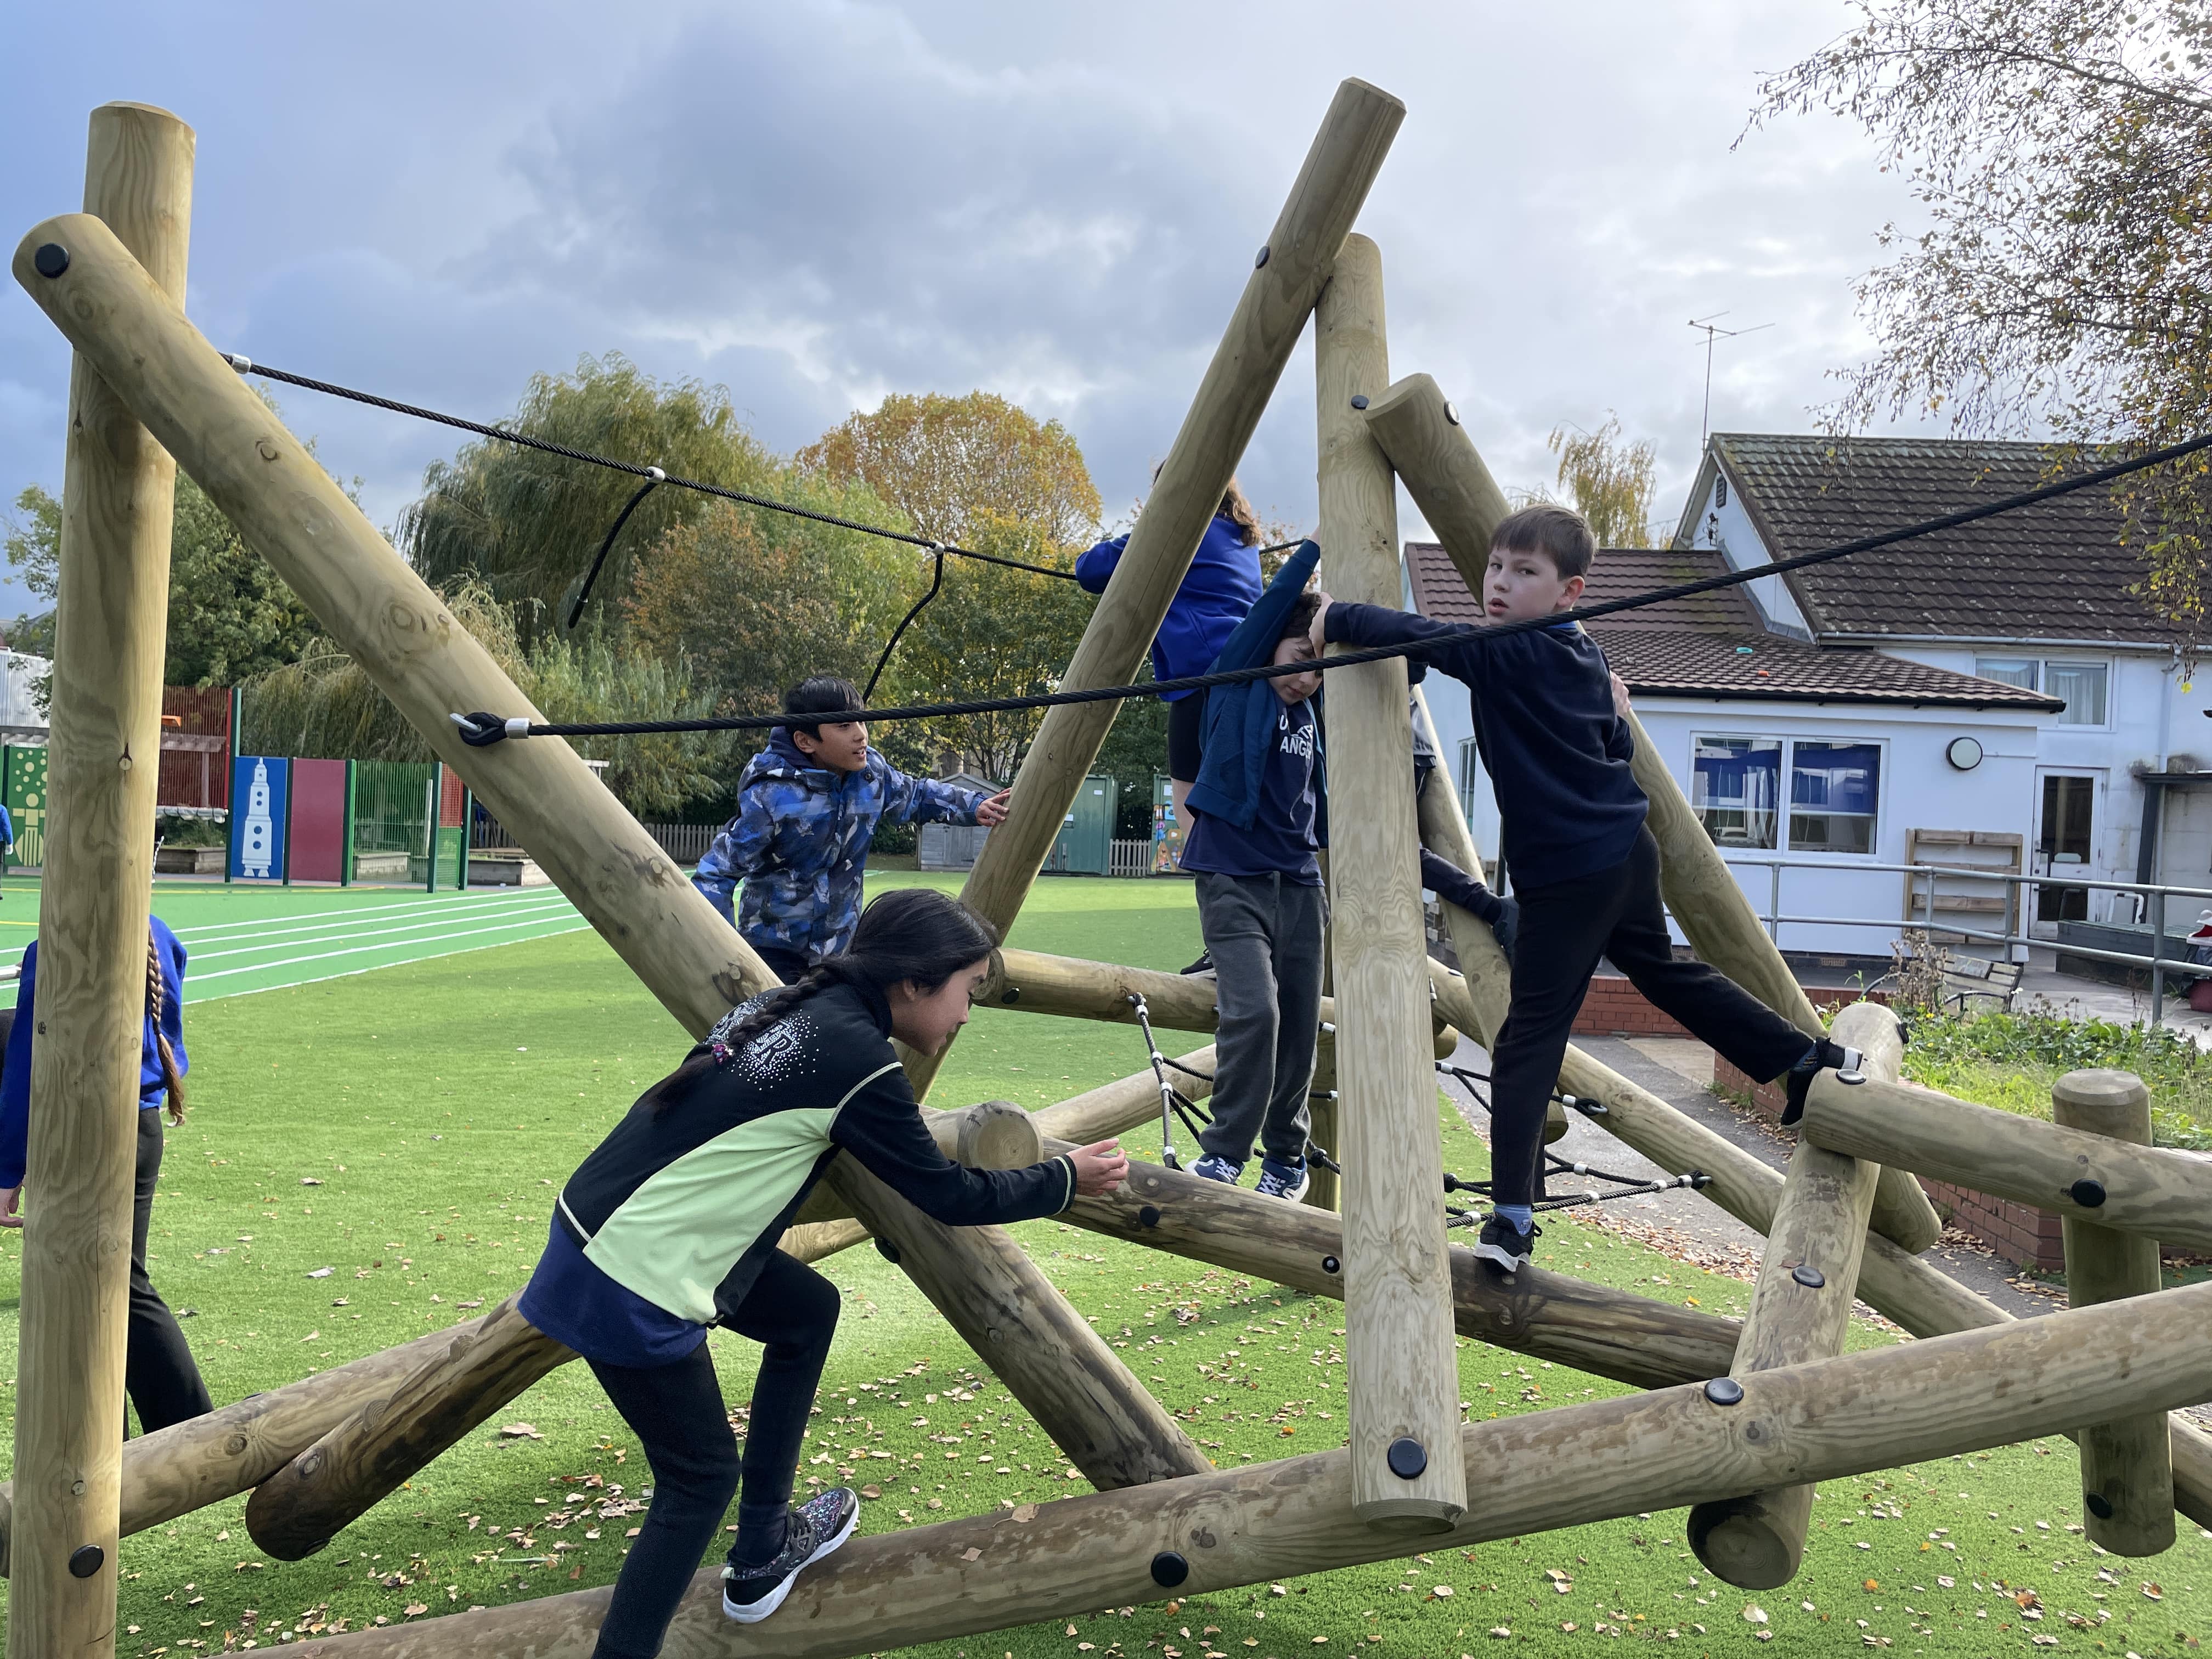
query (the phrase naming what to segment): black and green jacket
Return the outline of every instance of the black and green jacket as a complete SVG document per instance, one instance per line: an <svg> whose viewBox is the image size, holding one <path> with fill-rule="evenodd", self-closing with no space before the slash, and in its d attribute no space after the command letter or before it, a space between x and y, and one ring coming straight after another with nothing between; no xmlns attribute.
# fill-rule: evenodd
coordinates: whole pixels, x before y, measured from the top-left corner
<svg viewBox="0 0 2212 1659"><path fill-rule="evenodd" d="M890 1008L872 983L847 975L711 1068L682 1099L658 1112L641 1102L574 1174L558 1200L557 1221L599 1271L658 1308L703 1326L741 1303L768 1255L832 1158L842 1150L926 1213L944 1224L969 1225L1032 1219L1060 1212L1076 1195L1073 1162L1066 1155L1016 1171L971 1170L946 1159L930 1134L890 1041ZM744 1012L738 1009L717 1030L726 1030ZM712 1053L713 1036L691 1055Z"/></svg>

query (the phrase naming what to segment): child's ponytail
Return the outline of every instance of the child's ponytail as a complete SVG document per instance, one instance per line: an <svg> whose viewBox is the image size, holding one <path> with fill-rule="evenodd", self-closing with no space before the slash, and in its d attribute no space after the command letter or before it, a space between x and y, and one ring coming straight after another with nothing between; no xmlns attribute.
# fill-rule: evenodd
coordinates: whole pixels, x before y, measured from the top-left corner
<svg viewBox="0 0 2212 1659"><path fill-rule="evenodd" d="M186 1109L184 1079L169 1039L162 1025L167 995L159 946L149 929L147 961L146 1014L152 1023L161 1079L167 1096L167 1105L171 1124L182 1123Z"/></svg>

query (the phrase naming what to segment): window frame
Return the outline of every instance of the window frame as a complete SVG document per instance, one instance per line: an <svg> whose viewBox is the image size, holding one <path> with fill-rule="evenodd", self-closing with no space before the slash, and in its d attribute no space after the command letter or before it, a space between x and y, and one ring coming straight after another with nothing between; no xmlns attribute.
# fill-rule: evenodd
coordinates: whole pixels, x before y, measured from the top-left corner
<svg viewBox="0 0 2212 1659"><path fill-rule="evenodd" d="M2100 718L2094 721L2067 720L2071 705L2052 718L2052 726L2063 729L2092 732L2111 731L2112 724L2113 677L2112 662L2088 659L2047 658L2041 661L2041 690L2045 696L2054 696L2050 688L2053 669L2072 671L2094 670L2102 677Z"/></svg>
<svg viewBox="0 0 2212 1659"><path fill-rule="evenodd" d="M1692 728L1689 735L1692 780L1690 791L1694 812L1696 745L1706 742L1775 743L1780 745L1775 830L1776 844L1771 848L1712 843L1724 857L1733 853L1748 858L1844 859L1879 863L1890 741L1886 736L1808 735L1785 732ZM1791 798L1800 742L1833 748L1867 748L1876 751L1875 801L1868 851L1862 853L1796 847L1790 822L1796 809Z"/></svg>

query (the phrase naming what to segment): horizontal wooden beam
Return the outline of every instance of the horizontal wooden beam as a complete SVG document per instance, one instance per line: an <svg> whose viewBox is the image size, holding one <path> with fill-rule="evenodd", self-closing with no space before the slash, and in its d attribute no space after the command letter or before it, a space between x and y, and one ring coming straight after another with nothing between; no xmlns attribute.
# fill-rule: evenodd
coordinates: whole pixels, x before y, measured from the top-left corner
<svg viewBox="0 0 2212 1659"><path fill-rule="evenodd" d="M1532 1267L1507 1279L1484 1269L1467 1247L1454 1245L1447 1250L1457 1334L1645 1389L1727 1373L1738 1343L1737 1322ZM1061 1218L1087 1230L1336 1300L1342 1300L1343 1228L1337 1214L1310 1206L1295 1206L1146 1163L1132 1163L1129 1183L1112 1195L1079 1198Z"/></svg>
<svg viewBox="0 0 2212 1659"><path fill-rule="evenodd" d="M1816 1144L1850 1156L1882 1159L1895 1166L2111 1230L2137 1233L2199 1252L2212 1252L2212 1155L2141 1146L1970 1103L1911 1083L1872 1081L1853 1087L1823 1076L1809 1096L1801 1133Z"/></svg>
<svg viewBox="0 0 2212 1659"><path fill-rule="evenodd" d="M1447 1534L1395 1534L1367 1527L1352 1514L1350 1458L1344 1449L857 1538L799 1577L786 1606L767 1622L740 1626L721 1614L719 1566L698 1574L662 1646L665 1659L834 1659L1139 1603L1662 1510L1783 1484L1839 1478L2054 1433L2123 1411L2165 1410L2198 1402L2212 1391L2212 1283L2164 1292L2155 1319L2139 1301L2078 1310L1929 1341L1897 1345L1744 1378L1740 1404L1719 1404L1695 1384L1463 1426L1458 1449L1475 1503ZM299 1644L314 1659L585 1659L611 1592L604 1589Z"/></svg>

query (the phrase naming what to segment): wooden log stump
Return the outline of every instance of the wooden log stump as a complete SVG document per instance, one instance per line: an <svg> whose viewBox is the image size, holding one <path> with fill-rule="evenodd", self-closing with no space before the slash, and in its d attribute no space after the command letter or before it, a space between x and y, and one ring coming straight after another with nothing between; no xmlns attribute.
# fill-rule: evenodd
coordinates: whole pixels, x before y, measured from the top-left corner
<svg viewBox="0 0 2212 1659"><path fill-rule="evenodd" d="M45 891L40 918L39 1000L32 1048L14 1471L19 1504L7 1625L9 1650L22 1654L106 1655L114 1649L128 1288L175 465L85 356L72 363L55 620ZM91 115L84 203L143 263L167 302L182 304L186 270L195 136L169 112L137 104L106 104ZM49 239L18 251L17 280L49 288L65 270L67 251Z"/></svg>
<svg viewBox="0 0 2212 1659"><path fill-rule="evenodd" d="M1812 1038L1822 1034L1821 1022L1647 733L1631 714L1634 777L1650 803L1647 823L1660 849L1662 891L1668 908L1699 957L1720 970ZM1400 381L1369 406L1367 423L1472 592L1480 592L1491 537L1510 509L1454 410L1431 377L1418 374ZM1874 1215L1875 1230L1916 1254L1931 1246L1941 1235L1941 1222L1919 1185L1901 1171L1887 1170L1879 1179Z"/></svg>
<svg viewBox="0 0 2212 1659"><path fill-rule="evenodd" d="M2152 1556L2170 1548L2175 1539L2173 1475L2169 1435L2163 1413L2130 1415L2083 1429L2079 1437L2085 1531L2090 1541L2117 1555ZM2114 1230L2069 1214L2062 1218L2069 1306L2079 1308L2157 1293L2161 1286L2159 1238ZM2083 1070L2066 1073L2052 1087L2053 1120L2061 1127L2142 1148L2151 1142L2149 1091L2138 1077L2118 1070ZM2199 1206L2211 1194L2200 1188Z"/></svg>
<svg viewBox="0 0 2212 1659"><path fill-rule="evenodd" d="M2160 1411L2201 1399L2212 1376L2212 1284L2169 1292L2171 1317L2148 1321L2124 1304L2072 1310L1960 1335L1886 1347L1753 1376L1734 1406L1688 1385L1464 1426L1452 1449L1484 1499L1443 1537L1370 1528L1352 1515L1352 1456L1343 1449L1156 1484L857 1538L799 1579L787 1606L768 1622L736 1626L721 1614L719 1567L697 1575L667 1634L664 1659L837 1659L1177 1595L1187 1597L1439 1547L1456 1548L1601 1520L1671 1509L1785 1482L1834 1479L2057 1432L2113 1408ZM610 1592L604 1589L301 1643L302 1659L585 1659Z"/></svg>
<svg viewBox="0 0 2212 1659"><path fill-rule="evenodd" d="M1457 1462L1444 1453L1459 1421L1457 1372L1446 1263L1436 1079L1426 1053L1428 963L1421 913L1407 673L1401 659L1340 671L1328 677L1332 797L1359 806L1331 817L1330 898L1345 1236L1347 1376L1356 1508L1370 1522L1442 1528L1465 1507L1467 1489ZM1322 583L1344 600L1395 605L1401 596L1394 479L1354 401L1380 393L1389 380L1381 262L1375 244L1357 234L1346 238L1316 310Z"/></svg>
<svg viewBox="0 0 2212 1659"><path fill-rule="evenodd" d="M1340 84L1274 227L1255 256L1255 268L1157 477L1125 550L1060 684L1070 691L1133 680L1215 512L1405 114L1402 102L1364 82L1349 79ZM1016 779L1007 818L989 837L962 891L964 901L1004 933L1014 919L1115 717L1118 704L1101 702L1048 709ZM925 1095L939 1061L916 1057L908 1066L918 1097Z"/></svg>
<svg viewBox="0 0 2212 1659"><path fill-rule="evenodd" d="M1885 1158L1895 1167L2049 1210L2106 1230L2140 1234L2199 1252L2212 1252L2212 1156L2143 1146L1969 1103L1909 1083L1870 1083L1863 1089L1818 1091L1801 1126L1805 1139L1852 1157Z"/></svg>
<svg viewBox="0 0 2212 1659"><path fill-rule="evenodd" d="M1800 1140L1776 1209L1742 1337L1729 1375L1738 1381L1759 1372L1840 1354L1859 1278L1878 1166ZM1700 1560L1719 1577L1742 1589L1776 1589L1793 1579L1802 1561L1814 1492L1810 1485L1791 1485L1697 1506L1688 1514L1687 1539ZM1862 1003L1844 1010L1836 1021L1836 1040L1863 1049L1869 1077L1894 1078L1901 1050L1895 1017L1875 1005ZM1842 1091L1847 1085L1824 1077L1817 1085Z"/></svg>
<svg viewBox="0 0 2212 1659"><path fill-rule="evenodd" d="M1507 1279L1486 1271L1465 1247L1449 1246L1447 1252L1457 1334L1643 1388L1662 1387L1723 1374L1735 1354L1739 1328L1729 1321L1532 1267ZM1285 1207L1277 1200L1146 1163L1132 1162L1130 1183L1115 1194L1079 1199L1062 1218L1087 1230L1331 1298L1343 1297L1343 1230L1337 1216L1307 1206Z"/></svg>

